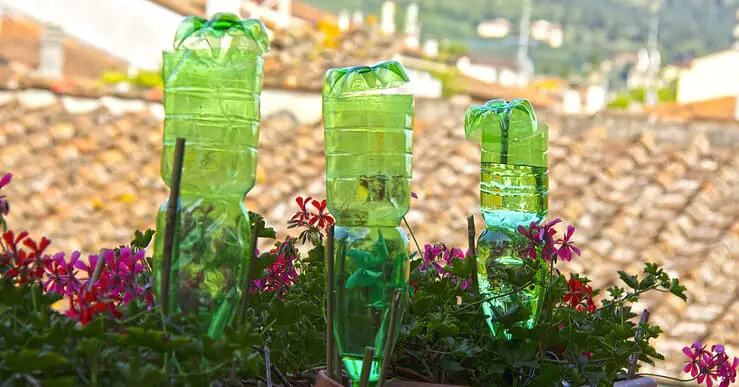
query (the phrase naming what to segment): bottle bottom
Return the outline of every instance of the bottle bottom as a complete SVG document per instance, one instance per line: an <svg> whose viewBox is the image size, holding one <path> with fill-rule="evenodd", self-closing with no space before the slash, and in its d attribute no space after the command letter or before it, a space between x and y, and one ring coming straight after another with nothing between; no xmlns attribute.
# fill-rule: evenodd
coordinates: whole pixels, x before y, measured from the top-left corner
<svg viewBox="0 0 739 387"><path fill-rule="evenodd" d="M543 279L542 267L537 261L521 258L519 253L526 242L523 237L509 230L498 230L488 229L483 232L478 241L478 279L480 296L489 300L483 304L483 311L487 318L487 323L493 335L497 337L510 339L511 335L505 328L505 320L519 320L512 325L532 329L538 319L540 311L540 303L543 299L543 288L539 285Z"/></svg>

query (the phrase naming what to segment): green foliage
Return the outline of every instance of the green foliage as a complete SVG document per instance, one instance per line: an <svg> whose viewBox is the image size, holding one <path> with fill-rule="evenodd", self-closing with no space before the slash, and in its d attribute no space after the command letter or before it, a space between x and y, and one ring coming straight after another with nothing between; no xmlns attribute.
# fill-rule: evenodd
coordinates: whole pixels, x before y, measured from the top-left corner
<svg viewBox="0 0 739 387"><path fill-rule="evenodd" d="M128 83L132 85L144 88L148 88L163 87L163 83L160 72L143 71L145 72L138 72L135 76L131 77L122 72L105 72L102 77L101 81L106 84L111 84Z"/></svg>
<svg viewBox="0 0 739 387"><path fill-rule="evenodd" d="M530 318L528 312L520 308L513 307L498 316L496 320L504 326L512 337L508 340L496 339L491 336L480 306L486 299L476 299L470 291L463 290L450 278L442 278L415 270L411 276L418 290L411 296L409 312L402 327L394 363L396 374L418 380L459 385L508 385L561 386L563 381L576 385L606 386L623 376L633 354L640 353L640 361L649 364L663 357L648 343L662 332L659 328L645 324L639 327L637 321L638 315L630 307L645 293L654 291L669 292L685 300L685 288L656 265L646 264L640 276L618 273L629 289L613 288L601 307L592 312L568 306L563 297L569 290L567 277L552 271L545 303L550 306L531 331L517 324ZM523 274L511 275L509 279L520 290L533 282L542 281L540 267L530 262L530 270L521 270ZM460 260L444 270L451 273L468 274L467 261ZM572 275L571 279L587 284L587 278ZM637 330L642 332L637 339Z"/></svg>
<svg viewBox="0 0 739 387"><path fill-rule="evenodd" d="M564 25L564 45L560 48L552 48L543 43L533 42L531 52L538 72L555 75L571 69L578 72L589 62L596 58L605 59L623 52L633 52L646 46L649 29L649 13L646 6L652 1L634 0L535 0L533 4L532 20L542 19ZM732 42L732 30L735 20L736 3L729 0L682 0L678 1L666 1L661 13L660 42L666 64L710 53L728 47ZM477 36L476 27L480 22L502 16L514 23L511 35L517 35L521 12L522 2L506 0L467 0L463 1L426 0L419 1L423 38L448 39L469 45L473 49L514 57L517 40L515 36L504 39L482 39ZM306 0L310 4L335 12L345 9L376 13L380 10L381 0ZM401 27L404 21L403 12L412 0L397 0L399 15L396 21Z"/></svg>
<svg viewBox="0 0 739 387"><path fill-rule="evenodd" d="M122 319L116 320L100 315L84 326L51 308L62 296L43 293L38 283L28 283L18 286L3 275L4 267L0 266L0 359L0 380L11 383L5 385L84 386L157 386L165 384L195 386L209 385L212 381L228 377L233 366L237 368L239 377L254 377L264 372L260 352L254 349L264 345L261 333L245 323L226 330L224 337L216 340L194 333L200 329L198 322L186 315L175 315L163 320L158 309L147 310L144 301L134 300L124 308ZM131 245L138 249L145 249L152 239L153 231L143 232L137 231Z"/></svg>

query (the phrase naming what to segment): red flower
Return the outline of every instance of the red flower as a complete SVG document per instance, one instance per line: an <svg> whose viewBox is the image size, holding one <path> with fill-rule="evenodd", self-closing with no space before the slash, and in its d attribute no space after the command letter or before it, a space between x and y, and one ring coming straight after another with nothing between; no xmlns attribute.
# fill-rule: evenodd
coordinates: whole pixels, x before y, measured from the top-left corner
<svg viewBox="0 0 739 387"><path fill-rule="evenodd" d="M28 232L22 232L16 236L12 231L6 231L2 237L2 247L4 251L4 257L2 261L9 265L9 268L5 275L16 280L20 284L36 280L40 280L44 274L44 266L51 258L47 256L43 255L50 242L47 238L43 237L38 245L33 239L28 238Z"/></svg>
<svg viewBox="0 0 739 387"><path fill-rule="evenodd" d="M307 205L311 202L312 198L309 196L305 198L298 196L296 199L299 209L299 211L294 214L291 220L297 220L303 222L308 222L313 214L308 210Z"/></svg>
<svg viewBox="0 0 739 387"><path fill-rule="evenodd" d="M318 214L312 214L310 221L310 225L314 226L315 225L322 229L333 224L334 224L334 219L329 213L325 212L327 206L327 202L325 199L321 201L316 200L312 200L312 205L318 210Z"/></svg>
<svg viewBox="0 0 739 387"><path fill-rule="evenodd" d="M596 306L592 298L593 289L589 286L583 283L583 281L575 279L570 279L568 282L569 291L563 296L563 301L570 306L575 308L579 311L593 312L597 310Z"/></svg>
<svg viewBox="0 0 739 387"><path fill-rule="evenodd" d="M586 358L591 359L592 359L593 355L591 352L583 352L583 354Z"/></svg>
<svg viewBox="0 0 739 387"><path fill-rule="evenodd" d="M573 307L577 307L582 302L583 296L583 286L582 282L571 278L568 282L569 290L564 296L563 301Z"/></svg>

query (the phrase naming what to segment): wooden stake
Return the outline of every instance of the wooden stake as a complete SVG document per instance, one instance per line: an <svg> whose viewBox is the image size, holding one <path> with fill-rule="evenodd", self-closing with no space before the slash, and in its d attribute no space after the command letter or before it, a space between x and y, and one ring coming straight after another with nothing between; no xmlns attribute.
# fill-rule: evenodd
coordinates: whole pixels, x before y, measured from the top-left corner
<svg viewBox="0 0 739 387"><path fill-rule="evenodd" d="M369 380L370 372L372 367L375 350L375 347L366 347L364 353L363 361L363 365L359 382L359 387L369 387Z"/></svg>
<svg viewBox="0 0 739 387"><path fill-rule="evenodd" d="M327 292L326 290L327 308L326 354L327 375L333 379L336 374L336 368L334 350L335 352L334 323L334 225L329 227L327 234L326 247L327 277Z"/></svg>
<svg viewBox="0 0 739 387"><path fill-rule="evenodd" d="M250 247L249 260L247 264L245 282L242 286L242 291L243 293L242 298L240 320L243 325L245 323L249 302L249 289L251 285L254 263L257 258L256 253L256 249L258 241L258 237L261 230L258 224L254 229L251 230L250 241Z"/></svg>
<svg viewBox="0 0 739 387"><path fill-rule="evenodd" d="M468 229L468 247L470 255L467 259L471 261L472 267L472 284L471 284L475 298L479 298L478 276L477 257L477 253L475 243L476 232L475 228L474 217L475 216L471 215L467 217Z"/></svg>
<svg viewBox="0 0 739 387"><path fill-rule="evenodd" d="M160 298L162 313L167 316L169 307L170 275L172 260L172 256L178 212L178 206L181 180L185 148L185 138L177 138L175 148L170 195L167 207L166 218L166 223L163 247L162 277L161 281Z"/></svg>
<svg viewBox="0 0 739 387"><path fill-rule="evenodd" d="M637 341L641 338L645 324L648 322L650 314L647 309L644 309L641 315L638 327L635 336L635 341ZM631 356L631 362L628 368L628 374L629 378L636 378L636 368L639 358L640 354L637 352Z"/></svg>
<svg viewBox="0 0 739 387"><path fill-rule="evenodd" d="M399 309L400 297L400 291L396 290L394 293L392 303L390 314L390 320L384 343L381 372L380 377L377 383L377 387L383 387L388 370L388 367L391 359L394 335L396 328L397 322L396 322Z"/></svg>

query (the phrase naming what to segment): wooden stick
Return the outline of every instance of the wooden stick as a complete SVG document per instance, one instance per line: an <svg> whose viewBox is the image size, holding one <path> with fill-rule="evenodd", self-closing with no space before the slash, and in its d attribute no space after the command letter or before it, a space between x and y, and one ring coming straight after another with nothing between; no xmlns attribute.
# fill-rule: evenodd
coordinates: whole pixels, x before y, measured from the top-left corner
<svg viewBox="0 0 739 387"><path fill-rule="evenodd" d="M377 383L377 387L383 387L386 376L387 378L388 367L391 359L394 335L397 323L396 321L399 309L400 297L400 291L396 290L394 293L392 303L390 314L390 319L384 343L381 372L380 377Z"/></svg>
<svg viewBox="0 0 739 387"><path fill-rule="evenodd" d="M327 289L326 293L327 301L327 320L326 343L326 353L327 375L334 379L336 372L335 356L334 353L335 349L334 326L334 227L332 224L327 231L326 251L327 273Z"/></svg>
<svg viewBox="0 0 739 387"><path fill-rule="evenodd" d="M254 263L257 258L256 253L256 249L258 241L258 236L261 230L258 224L255 228L251 230L250 241L249 247L250 251L249 256L250 258L247 264L246 273L245 284L242 285L242 290L243 294L242 297L240 321L244 325L249 304L249 289L251 285L252 279Z"/></svg>
<svg viewBox="0 0 739 387"><path fill-rule="evenodd" d="M273 387L271 375L272 368L271 363L270 355L270 351L269 344L270 346L269 337L267 341L267 342L263 349L265 363L265 367L266 375L265 373L267 387Z"/></svg>
<svg viewBox="0 0 739 387"><path fill-rule="evenodd" d="M170 274L172 262L172 254L175 236L176 225L177 221L179 196L185 148L185 138L177 138L175 148L170 194L167 206L165 232L163 245L162 280L161 278L160 301L163 314L167 317L169 306L170 278Z"/></svg>
<svg viewBox="0 0 739 387"><path fill-rule="evenodd" d="M361 374L359 382L359 387L369 387L369 380L370 372L372 367L375 350L375 347L366 347L364 352L363 363Z"/></svg>
<svg viewBox="0 0 739 387"><path fill-rule="evenodd" d="M97 261L93 271L92 277L87 280L86 287L87 291L91 290L93 285L97 282L99 278L102 273L102 270L105 264L104 259L105 249L101 249L98 257L98 261Z"/></svg>
<svg viewBox="0 0 739 387"><path fill-rule="evenodd" d="M637 341L641 338L645 324L648 322L650 314L647 309L644 309L641 315L638 327L635 336L635 341ZM632 357L630 359L631 362L628 368L628 374L629 378L636 378L636 368L639 358L640 354L638 352L630 356Z"/></svg>
<svg viewBox="0 0 739 387"><path fill-rule="evenodd" d="M341 355L338 349L338 345L335 343L333 348L334 360L334 370L335 374L333 375L333 379L339 383L343 385L343 364Z"/></svg>
<svg viewBox="0 0 739 387"><path fill-rule="evenodd" d="M477 253L475 245L476 230L475 229L474 216L470 215L467 219L468 227L468 247L470 254L468 260L472 261L472 284L471 284L475 298L479 297L478 277L477 258Z"/></svg>
<svg viewBox="0 0 739 387"><path fill-rule="evenodd" d="M285 376L273 362L271 365L272 370L277 376L280 381L283 385L285 387L293 387L291 383L289 382Z"/></svg>

